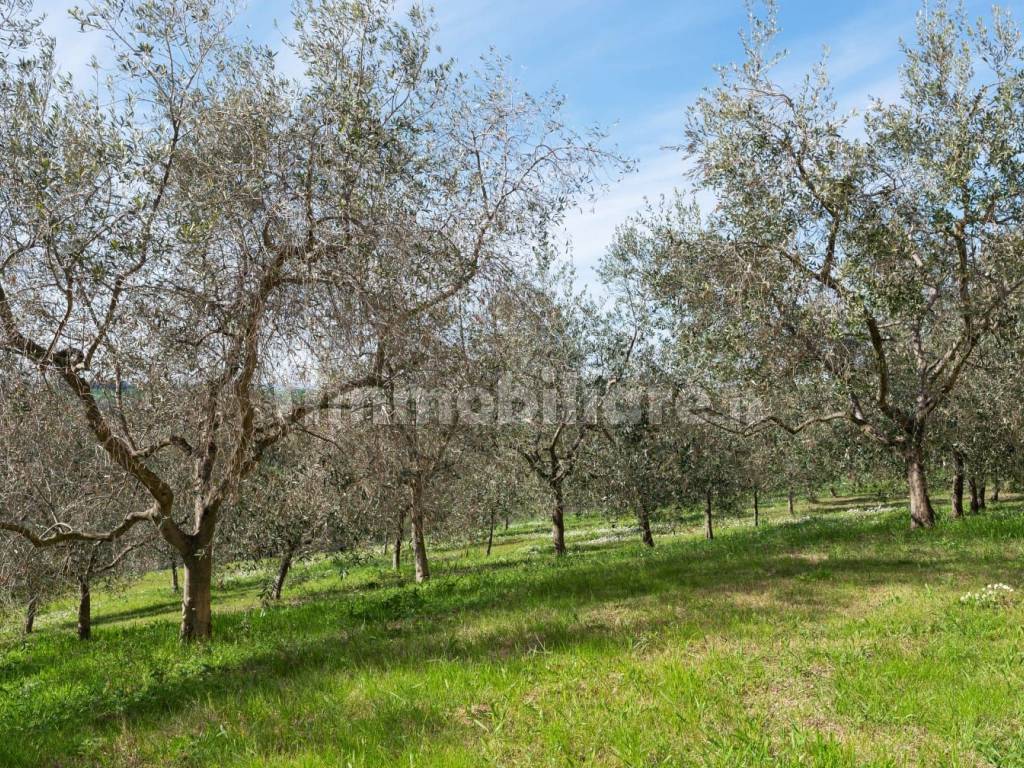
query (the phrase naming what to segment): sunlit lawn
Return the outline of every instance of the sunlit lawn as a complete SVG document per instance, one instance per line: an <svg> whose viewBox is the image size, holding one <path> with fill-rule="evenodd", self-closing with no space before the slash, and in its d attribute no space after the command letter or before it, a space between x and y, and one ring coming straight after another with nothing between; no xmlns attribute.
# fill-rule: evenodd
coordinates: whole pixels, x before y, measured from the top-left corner
<svg viewBox="0 0 1024 768"><path fill-rule="evenodd" d="M327 559L299 569L282 606L260 607L261 574L225 572L215 598L215 643L186 649L176 641L177 602L166 573L151 574L122 594L97 594L95 639L83 644L74 638L70 605L52 607L28 641L9 631L0 638L0 766L337 766L1024 765L1024 604L986 608L961 603L961 596L995 581L1024 586L1024 518L1016 502L990 506L986 514L924 532L909 532L904 509L862 512L876 502L853 498L801 506L794 521L779 504L765 511L765 524L754 530L749 518L721 520L713 543L701 539L696 515L661 523L656 550L641 548L624 519L616 525L601 517L571 519L571 554L559 562L547 551L548 531L542 523L518 525L501 535L490 559L477 546L433 553L436 578L421 588L387 570L383 558L361 565Z"/></svg>

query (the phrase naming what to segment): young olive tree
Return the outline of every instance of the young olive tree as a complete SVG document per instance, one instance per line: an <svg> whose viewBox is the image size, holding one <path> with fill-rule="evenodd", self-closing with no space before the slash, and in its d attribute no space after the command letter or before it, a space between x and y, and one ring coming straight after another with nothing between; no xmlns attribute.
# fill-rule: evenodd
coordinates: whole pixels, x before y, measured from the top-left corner
<svg viewBox="0 0 1024 768"><path fill-rule="evenodd" d="M670 428L651 422L649 413L645 411L639 417L603 431L604 440L596 441L597 460L593 463L601 467L591 471L591 481L601 494L602 501L614 510L632 510L636 517L640 541L649 548L655 545L651 523L657 509L678 502L679 481L676 453L677 444Z"/></svg>
<svg viewBox="0 0 1024 768"><path fill-rule="evenodd" d="M374 425L389 457L382 463L390 468L406 499L400 503L394 554L397 569L405 518L410 522L416 582L423 582L431 577L426 546L427 520L436 528L451 514L451 487L472 463L473 443L479 443L484 433L494 436L494 413L481 407L480 398L493 400L485 387L493 386L494 361L487 333L480 330L489 326L488 314L494 309L493 293L506 294L503 276L496 276L485 291L469 291L457 298L431 308L404 338L415 364L391 376L374 411Z"/></svg>
<svg viewBox="0 0 1024 768"><path fill-rule="evenodd" d="M268 600L281 600L286 581L294 566L301 560L315 554L347 550L367 541L365 506L350 460L349 446L311 427L304 427L273 447L247 482L246 489L225 519L218 552L233 560L258 562L269 559L274 563L273 574L264 592Z"/></svg>
<svg viewBox="0 0 1024 768"><path fill-rule="evenodd" d="M970 493L970 511L975 514L986 507L986 492L991 489L991 500L998 502L1002 483L1019 475L1021 449L1018 407L1021 391L1015 353L1006 354L1007 348L1001 344L987 343L966 369L964 383L941 411L942 420L937 431L937 442L944 447L952 469L951 514L955 519L963 516L965 483Z"/></svg>
<svg viewBox="0 0 1024 768"><path fill-rule="evenodd" d="M507 528L511 519L531 512L536 503L537 488L531 473L518 456L506 450L495 438L494 432L477 430L469 434L463 443L449 481L444 486L442 504L447 511L443 526L453 540L464 540L467 546L483 539L484 555L490 557L495 543L495 534L500 524Z"/></svg>
<svg viewBox="0 0 1024 768"><path fill-rule="evenodd" d="M0 392L6 407L0 411L0 510L19 526L56 534L90 522L113 528L140 501L138 493L122 477L120 483L112 482L117 474L107 459L77 426L72 398L63 390L37 385L32 378L19 376L11 370L0 385ZM28 540L6 552L16 561L38 558L39 563L24 562L19 568L23 575L48 574L52 584L39 586L40 579L24 578L23 592L34 581L40 594L31 595L37 607L39 595L54 596L71 586L79 593L78 632L80 640L91 637L91 588L96 579L112 577L123 571L130 555L153 540L152 532L132 530L108 541L83 541L70 539L46 552L36 550Z"/></svg>
<svg viewBox="0 0 1024 768"><path fill-rule="evenodd" d="M507 316L503 336L505 347L505 437L551 496L552 544L556 555L565 555L565 520L567 487L585 458L589 440L598 432L601 402L613 384L597 364L596 311L590 302L564 285L565 274L551 274L544 268L534 281L524 283L521 289L522 303Z"/></svg>
<svg viewBox="0 0 1024 768"><path fill-rule="evenodd" d="M47 600L59 596L66 585L62 577L61 553L55 549L42 553L35 551L31 544L12 534L1 534L0 539L0 615L21 613L22 619L21 627L24 634L31 634L35 628L35 622L42 604Z"/></svg>

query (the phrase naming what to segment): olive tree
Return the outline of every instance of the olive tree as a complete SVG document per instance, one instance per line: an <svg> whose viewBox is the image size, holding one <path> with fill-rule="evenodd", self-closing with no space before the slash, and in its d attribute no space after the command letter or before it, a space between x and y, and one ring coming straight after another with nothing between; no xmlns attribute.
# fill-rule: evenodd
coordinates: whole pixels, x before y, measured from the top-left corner
<svg viewBox="0 0 1024 768"><path fill-rule="evenodd" d="M526 463L539 483L551 496L552 545L556 556L565 554L565 517L568 486L585 458L589 442L599 429L601 400L608 393L612 382L598 361L597 316L594 304L565 284L567 274L545 268L521 287L522 305L508 317L504 337L505 350L503 432L509 444Z"/></svg>
<svg viewBox="0 0 1024 768"><path fill-rule="evenodd" d="M416 361L392 356L395 340L430 309L502 269L558 219L567 203L590 188L594 168L606 159L597 135L580 135L564 125L557 94L533 98L518 93L498 61L473 74L457 75L449 63L432 64L431 22L418 8L401 21L384 0L312 3L297 5L293 46L306 71L298 83L278 74L273 53L247 41L232 27L234 6L195 1L99 1L75 14L86 33L104 35L116 62L106 89L80 90L55 72L50 45L28 52L22 40L6 39L5 62L29 52L23 63L6 65L0 153L0 345L15 356L19 370L65 389L75 400L81 430L148 499L109 528L94 520L42 529L2 515L0 526L40 547L118 539L137 524L151 525L183 559L182 638L209 638L214 539L220 521L268 450L320 411L330 410L353 391L384 384L387 370L404 370ZM99 398L103 386L117 396Z"/></svg>
<svg viewBox="0 0 1024 768"><path fill-rule="evenodd" d="M117 483L108 459L76 425L73 399L63 390L38 385L32 377L22 377L12 370L0 385L0 394L6 406L0 413L0 511L16 525L54 535L90 523L113 527L140 502L139 493L123 478ZM71 538L45 552L36 550L30 541L12 542L0 554L0 558L19 564L11 570L21 572L21 592L33 592L29 597L34 610L40 598L58 595L70 587L78 592L78 636L84 640L91 636L92 585L95 581L123 574L131 554L153 541L152 532L134 529L108 541L84 541Z"/></svg>
<svg viewBox="0 0 1024 768"><path fill-rule="evenodd" d="M738 414L722 407L715 418L753 430L771 423L795 432L814 422L845 419L904 463L912 527L934 525L925 466L928 430L938 409L955 392L977 347L1011 317L1024 287L1024 264L1019 257L1024 200L1019 191L1024 162L1020 84L1024 76L1020 35L1004 13L996 10L991 29L970 27L961 12L931 3L919 15L916 43L905 44L898 100L874 100L861 121L839 112L823 64L792 89L774 77L776 17L772 4L744 38L746 61L722 70L722 83L702 96L689 112L684 152L692 163L694 184L716 196L716 206L705 215L683 202L668 203L639 223L638 260L652 290L675 310L677 338L696 349L748 405Z"/></svg>
<svg viewBox="0 0 1024 768"><path fill-rule="evenodd" d="M270 559L273 573L264 590L265 597L275 601L281 599L286 581L294 566L305 557L348 550L367 541L370 521L350 456L351 444L339 435L324 434L315 426L305 425L272 448L247 482L246 490L232 507L225 520L218 549L222 557L259 563Z"/></svg>

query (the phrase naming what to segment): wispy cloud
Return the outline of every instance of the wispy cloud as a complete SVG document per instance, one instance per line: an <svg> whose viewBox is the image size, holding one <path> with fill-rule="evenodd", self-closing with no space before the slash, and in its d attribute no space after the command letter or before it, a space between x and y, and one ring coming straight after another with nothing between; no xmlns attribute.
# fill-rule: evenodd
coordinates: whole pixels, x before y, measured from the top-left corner
<svg viewBox="0 0 1024 768"><path fill-rule="evenodd" d="M566 231L572 242L571 251L580 283L599 296L601 289L595 270L619 226L643 209L647 203L672 194L678 189L695 197L703 210L710 210L715 203L713 194L692 189L685 176L686 166L680 153L667 147L682 142L686 107L695 100L698 91L694 90L667 108L661 107L617 126L613 134L625 151L638 159L638 171L611 189L588 209L574 213L566 222ZM899 82L895 74L899 37L912 29L913 16L905 18L902 26L893 24L890 15L873 10L812 43L815 33L797 36L791 45L791 52L776 74L782 83L795 84L820 60L824 44L830 49L827 64L841 111L864 110L872 97L891 99L899 94ZM706 85L714 85L717 79L709 65L704 77Z"/></svg>
<svg viewBox="0 0 1024 768"><path fill-rule="evenodd" d="M33 9L36 15L46 15L42 27L44 32L56 40L56 62L59 70L72 75L76 83L84 86L94 80L95 74L89 63L95 58L100 64L108 63L106 54L108 46L103 36L94 32L83 32L78 23L71 18L68 11L76 4L65 0L46 0L42 2L36 2Z"/></svg>

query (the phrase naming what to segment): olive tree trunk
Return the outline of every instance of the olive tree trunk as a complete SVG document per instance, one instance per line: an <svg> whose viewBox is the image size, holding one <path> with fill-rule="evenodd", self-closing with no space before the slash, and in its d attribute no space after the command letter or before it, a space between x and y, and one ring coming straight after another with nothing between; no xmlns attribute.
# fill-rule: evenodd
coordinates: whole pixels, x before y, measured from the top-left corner
<svg viewBox="0 0 1024 768"><path fill-rule="evenodd" d="M964 493L964 458L962 453L958 451L953 451L954 472L953 483L951 496L952 518L959 519L963 517L964 513L963 499Z"/></svg>
<svg viewBox="0 0 1024 768"><path fill-rule="evenodd" d="M705 536L707 540L712 540L714 537L712 515L712 494L711 490L706 491L705 506Z"/></svg>
<svg viewBox="0 0 1024 768"><path fill-rule="evenodd" d="M183 557L184 567L184 579L182 603L182 618L179 637L185 642L210 639L212 635L212 551L207 547Z"/></svg>
<svg viewBox="0 0 1024 768"><path fill-rule="evenodd" d="M180 590L179 579L177 565L177 555L171 552L170 566L172 586L172 591L177 594Z"/></svg>
<svg viewBox="0 0 1024 768"><path fill-rule="evenodd" d="M80 640L87 640L91 638L91 587L88 578L79 578L79 601L77 621L77 635Z"/></svg>
<svg viewBox="0 0 1024 768"><path fill-rule="evenodd" d="M979 513L980 509L980 505L978 487L978 483L976 477L972 476L968 478L968 483L970 495L970 511L973 515Z"/></svg>
<svg viewBox="0 0 1024 768"><path fill-rule="evenodd" d="M910 502L911 528L930 528L934 526L935 516L928 492L923 454L919 446L914 446L906 454L906 466Z"/></svg>
<svg viewBox="0 0 1024 768"><path fill-rule="evenodd" d="M289 545L285 553L282 557L279 566L271 591L271 599L277 601L281 599L283 591L283 587L292 565L296 547L293 545Z"/></svg>
<svg viewBox="0 0 1024 768"><path fill-rule="evenodd" d="M489 518L489 529L486 550L486 556L490 556L492 551L496 519L493 510L491 510Z"/></svg>
<svg viewBox="0 0 1024 768"><path fill-rule="evenodd" d="M649 547L654 547L655 543L653 537L650 524L650 516L646 504L640 501L637 506L637 510L638 522L640 530L642 543Z"/></svg>
<svg viewBox="0 0 1024 768"><path fill-rule="evenodd" d="M425 542L424 520L422 504L422 487L419 481L415 481L412 490L412 501L411 516L412 540L415 569L415 579L418 584L429 580L430 574Z"/></svg>
<svg viewBox="0 0 1024 768"><path fill-rule="evenodd" d="M552 510L552 540L555 552L559 556L564 555L566 551L565 538L564 515L565 507L563 490L560 483L555 483L552 488L554 496L554 506Z"/></svg>
<svg viewBox="0 0 1024 768"><path fill-rule="evenodd" d="M34 622L37 614L38 602L38 597L34 596L28 601L24 624L24 630L25 634L31 634L34 630Z"/></svg>
<svg viewBox="0 0 1024 768"><path fill-rule="evenodd" d="M924 456L924 441L925 423L919 419L912 422L908 431L906 441L903 446L910 505L911 529L930 528L935 525L935 515L928 492L926 470Z"/></svg>
<svg viewBox="0 0 1024 768"><path fill-rule="evenodd" d="M753 490L753 502L754 522L754 526L757 527L759 526L759 492L757 486Z"/></svg>
<svg viewBox="0 0 1024 768"><path fill-rule="evenodd" d="M396 529L394 533L392 556L392 568L396 571L400 570L405 523L405 512L404 508L398 512Z"/></svg>

